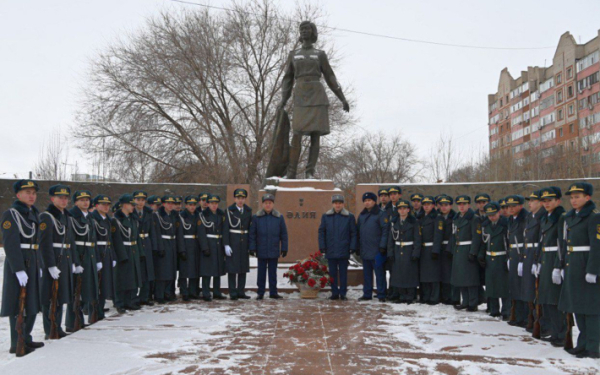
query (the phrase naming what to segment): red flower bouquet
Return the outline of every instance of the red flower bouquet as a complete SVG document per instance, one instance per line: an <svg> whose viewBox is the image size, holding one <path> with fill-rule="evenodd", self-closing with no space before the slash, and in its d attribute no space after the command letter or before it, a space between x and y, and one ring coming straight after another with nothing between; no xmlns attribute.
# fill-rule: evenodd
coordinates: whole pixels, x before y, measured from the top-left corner
<svg viewBox="0 0 600 375"><path fill-rule="evenodd" d="M301 298L315 298L319 290L331 284L332 279L329 274L327 260L320 251L313 254L310 257L298 262L289 268L289 271L284 274L284 277L288 279L291 284L297 285L301 292Z"/></svg>

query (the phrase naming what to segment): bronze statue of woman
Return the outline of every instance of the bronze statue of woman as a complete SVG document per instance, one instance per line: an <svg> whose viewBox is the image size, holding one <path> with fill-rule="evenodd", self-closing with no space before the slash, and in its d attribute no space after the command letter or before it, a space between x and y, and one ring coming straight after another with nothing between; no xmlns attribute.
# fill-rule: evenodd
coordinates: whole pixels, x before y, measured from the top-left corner
<svg viewBox="0 0 600 375"><path fill-rule="evenodd" d="M295 179L301 151L301 140L303 135L309 135L311 140L305 178L309 179L314 178L314 172L318 157L320 144L320 136L330 134L328 110L329 102L324 87L320 81L322 75L329 87L342 103L344 111L349 112L349 105L330 65L325 52L313 47L318 37L316 25L309 21L304 21L299 25L301 48L289 53L282 84L282 100L277 109L282 111L291 95L294 87L294 105L292 123L293 136L290 148L290 157L286 177L290 179Z"/></svg>

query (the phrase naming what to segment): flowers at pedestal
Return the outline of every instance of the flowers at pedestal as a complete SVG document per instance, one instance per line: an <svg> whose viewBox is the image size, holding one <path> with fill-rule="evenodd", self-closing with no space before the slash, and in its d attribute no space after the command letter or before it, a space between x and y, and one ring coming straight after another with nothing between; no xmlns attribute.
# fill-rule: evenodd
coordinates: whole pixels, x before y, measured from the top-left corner
<svg viewBox="0 0 600 375"><path fill-rule="evenodd" d="M326 286L331 285L332 279L329 274L327 260L320 251L318 251L307 258L298 262L289 268L288 272L284 273L284 277L292 284L304 284L311 288L318 288L322 289Z"/></svg>

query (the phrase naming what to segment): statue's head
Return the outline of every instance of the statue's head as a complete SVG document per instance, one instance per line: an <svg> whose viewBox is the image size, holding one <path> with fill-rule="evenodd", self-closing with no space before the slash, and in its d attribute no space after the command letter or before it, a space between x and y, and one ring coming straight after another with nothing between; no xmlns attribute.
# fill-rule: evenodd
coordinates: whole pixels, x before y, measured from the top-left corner
<svg viewBox="0 0 600 375"><path fill-rule="evenodd" d="M317 41L318 37L318 33L316 25L313 22L309 21L303 21L299 26L300 37L300 41L302 42L306 41L311 43L315 43Z"/></svg>

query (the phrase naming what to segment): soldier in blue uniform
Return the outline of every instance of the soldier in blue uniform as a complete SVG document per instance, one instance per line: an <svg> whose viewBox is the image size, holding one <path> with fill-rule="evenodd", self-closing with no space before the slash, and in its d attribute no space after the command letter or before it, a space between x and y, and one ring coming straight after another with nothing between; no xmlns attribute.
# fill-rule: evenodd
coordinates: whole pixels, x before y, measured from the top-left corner
<svg viewBox="0 0 600 375"><path fill-rule="evenodd" d="M37 313L43 309L39 291L42 274L42 261L38 254L39 212L34 206L39 188L37 182L30 180L18 180L13 185L13 189L17 197L10 209L4 212L1 219L2 225L3 245L6 256L4 266L3 286L0 316L9 318L11 345L9 352L15 355L18 337L16 324L19 311L19 300L21 288L26 288L24 315L25 356L37 348L44 347L43 343L34 342L31 335L35 322Z"/></svg>
<svg viewBox="0 0 600 375"><path fill-rule="evenodd" d="M508 324L514 326L519 326L525 328L527 325L527 307L522 292L523 263L525 252L524 240L525 224L525 220L529 212L523 208L524 201L524 197L520 195L511 195L506 198L506 202L510 216L508 223L508 239L510 251L508 264L509 266L509 278L510 292L513 306L510 307L515 309L515 320L510 320Z"/></svg>

